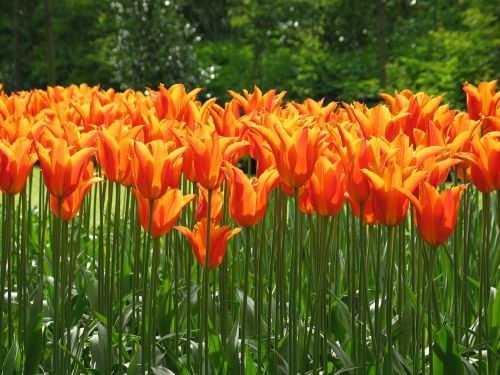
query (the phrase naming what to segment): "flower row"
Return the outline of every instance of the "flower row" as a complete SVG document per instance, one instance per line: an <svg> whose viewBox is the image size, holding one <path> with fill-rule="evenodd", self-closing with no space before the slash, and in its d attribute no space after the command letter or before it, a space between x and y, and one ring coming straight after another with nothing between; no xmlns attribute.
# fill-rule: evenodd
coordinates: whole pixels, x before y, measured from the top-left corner
<svg viewBox="0 0 500 375"><path fill-rule="evenodd" d="M370 108L358 101L351 104L306 99L303 103L284 101L285 92L277 93L273 90L263 93L255 86L253 94L245 90L242 95L229 90L232 100L220 106L214 98L203 103L195 98L201 89L188 92L180 83L167 88L161 85L158 90L116 92L83 85L8 94L0 91L0 190L5 194L19 194L33 166L38 160L49 195L52 213L64 220L71 220L77 213L84 197L94 184L106 179L133 189L138 202L141 226L154 237L163 236L174 226L183 208L193 200L197 201L196 217L198 221L192 230L182 227L176 228L189 238L200 262L204 264L205 235L208 228L211 239L210 267L216 267L223 258L226 241L240 230L219 226L224 198L223 182L227 182L227 202L232 219L240 226L254 226L264 218L270 193L278 185L288 196L295 196L302 213L335 216L347 200L356 216L362 216L365 223L395 226L403 222L411 202L417 227L424 240L434 246L444 243L454 230L461 193L467 185L444 186L453 170L453 181L472 182L481 192L488 193L500 189L500 92L495 91L496 81L482 83L476 87L466 82L467 112L454 110L443 104L441 96L434 97L406 90L381 96L387 102ZM256 160L255 178L237 166L244 157ZM181 175L197 186L198 195L184 194L180 188ZM94 159L99 167L99 177L94 171Z"/></svg>

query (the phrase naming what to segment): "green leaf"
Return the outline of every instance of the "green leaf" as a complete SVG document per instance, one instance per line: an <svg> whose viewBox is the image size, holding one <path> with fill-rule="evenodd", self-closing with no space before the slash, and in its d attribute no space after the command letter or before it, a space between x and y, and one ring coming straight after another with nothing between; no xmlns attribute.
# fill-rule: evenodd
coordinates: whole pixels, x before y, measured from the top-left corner
<svg viewBox="0 0 500 375"><path fill-rule="evenodd" d="M464 373L464 365L462 359L459 354L458 349L451 331L447 325L445 325L436 333L435 342L433 346L433 353L434 351L433 359L434 371L438 374L454 374L459 375Z"/></svg>
<svg viewBox="0 0 500 375"><path fill-rule="evenodd" d="M19 357L17 341L15 340L14 340L10 349L3 363L2 370L1 374L6 375L13 375L14 373L18 373L20 368L20 359Z"/></svg>
<svg viewBox="0 0 500 375"><path fill-rule="evenodd" d="M175 375L175 373L166 368L162 367L153 367L152 370L153 374L158 375Z"/></svg>
<svg viewBox="0 0 500 375"><path fill-rule="evenodd" d="M90 342L90 346L92 357L96 364L96 368L103 373L107 368L111 368L111 365L107 366L108 357L107 354L107 330L102 324L98 324L98 332L91 337Z"/></svg>
<svg viewBox="0 0 500 375"><path fill-rule="evenodd" d="M239 361L239 338L238 340L239 334L239 323L237 319L234 324L228 339L227 348L227 352L229 363L229 368L232 373L237 372L239 369L240 364Z"/></svg>
<svg viewBox="0 0 500 375"><path fill-rule="evenodd" d="M140 371L139 370L138 362L139 363L142 350L140 346L133 356L129 364L127 371L127 375L139 375Z"/></svg>
<svg viewBox="0 0 500 375"><path fill-rule="evenodd" d="M43 289L41 283L37 289L32 309L30 312L29 320L26 335L26 340L25 353L27 360L25 361L24 374L29 375L38 373L40 362L41 362L43 347L42 313L41 309L43 297Z"/></svg>

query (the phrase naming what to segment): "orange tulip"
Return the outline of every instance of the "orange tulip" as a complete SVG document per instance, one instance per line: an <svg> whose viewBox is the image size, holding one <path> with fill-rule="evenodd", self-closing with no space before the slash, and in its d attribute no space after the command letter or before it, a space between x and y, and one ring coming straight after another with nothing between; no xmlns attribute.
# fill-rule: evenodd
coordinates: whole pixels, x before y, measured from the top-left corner
<svg viewBox="0 0 500 375"><path fill-rule="evenodd" d="M212 269L216 268L222 261L225 255L227 243L229 239L241 231L240 228L231 229L229 226L216 226L210 222L210 252L209 267ZM206 259L206 243L205 245L207 230L207 219L203 219L197 223L196 223L192 231L186 227L180 226L175 227L178 231L188 238L190 242L196 257L200 265L204 268Z"/></svg>
<svg viewBox="0 0 500 375"><path fill-rule="evenodd" d="M431 245L438 246L446 242L453 232L455 227L457 218L460 198L467 185L456 186L450 189L446 189L440 193L431 185L425 182L421 182L419 189L419 196L418 201L414 201L415 211L415 218L419 232L423 239Z"/></svg>
<svg viewBox="0 0 500 375"><path fill-rule="evenodd" d="M83 173L81 180L76 189L69 195L63 198L61 202L61 219L64 221L70 221L75 217L79 210L85 196L90 190L93 184L102 181L102 179L94 176L94 170L93 163L90 161ZM50 197L50 207L53 214L57 217L59 217L59 199L51 194Z"/></svg>
<svg viewBox="0 0 500 375"><path fill-rule="evenodd" d="M127 127L121 122L115 122L108 128L104 128L98 133L97 152L97 157L103 173L109 180L128 186L132 185L133 181L132 175L131 164L129 159L131 150L130 145L130 140L135 139L137 135L142 129L140 126L132 128Z"/></svg>
<svg viewBox="0 0 500 375"><path fill-rule="evenodd" d="M408 193L413 193L419 184L426 176L428 172L419 171L415 171L407 178L403 180L403 174L401 169L398 165L394 164L385 169L382 176L364 168L362 171L370 180L373 188L373 211L376 219L384 225L389 226L396 226L402 222L407 211L409 202L408 197Z"/></svg>
<svg viewBox="0 0 500 375"><path fill-rule="evenodd" d="M210 218L213 223L219 224L222 218L222 210L224 198L224 193L221 189L217 189L212 192L211 209L211 214ZM198 184L200 194L197 198L197 203L196 207L195 216L196 220L199 221L204 218L207 218L208 202L208 191Z"/></svg>
<svg viewBox="0 0 500 375"><path fill-rule="evenodd" d="M158 92L149 89L150 96L155 106L157 119L162 119L183 121L189 113L189 103L194 100L195 100L196 96L201 90L200 88L196 88L188 93L183 84L175 84L167 89L161 83Z"/></svg>
<svg viewBox="0 0 500 375"><path fill-rule="evenodd" d="M131 141L131 159L132 173L135 185L143 197L150 200L159 198L166 192L168 188L175 188L178 186L182 167L182 155L186 148L182 148L172 149L176 146L174 142L165 142L161 140L156 140L145 144L138 141Z"/></svg>
<svg viewBox="0 0 500 375"><path fill-rule="evenodd" d="M37 159L36 153L31 152L32 141L26 138L19 138L12 144L5 144L0 141L0 191L6 194L18 194L23 190L28 176L33 166Z"/></svg>
<svg viewBox="0 0 500 375"><path fill-rule="evenodd" d="M393 140L400 130L402 123L400 120L408 116L408 113L402 111L396 115L392 115L388 107L384 105L378 105L364 112L351 106L346 106L346 109L353 112L352 113L360 127L363 134L367 138L371 136L381 137L385 137L389 140Z"/></svg>
<svg viewBox="0 0 500 375"><path fill-rule="evenodd" d="M476 187L482 192L485 193L500 189L500 131L489 132L480 138L477 132L471 143L473 153L463 153L462 156L471 162L471 178Z"/></svg>
<svg viewBox="0 0 500 375"><path fill-rule="evenodd" d="M314 168L314 171L310 179L311 198L311 202L315 212L322 216L335 216L341 209L344 201L345 187L345 175L343 167L340 160L332 160L326 156L320 156Z"/></svg>
<svg viewBox="0 0 500 375"><path fill-rule="evenodd" d="M50 193L58 199L66 197L73 193L77 188L91 156L95 153L95 149L91 148L83 148L72 155L70 153L71 149L64 139L55 138L48 140L48 149L37 141L36 149L40 163L45 185Z"/></svg>
<svg viewBox="0 0 500 375"><path fill-rule="evenodd" d="M481 82L477 87L467 82L464 84L463 89L465 91L467 98L467 111L473 120L477 120L488 116L493 115L500 100L500 92L495 92L497 80L494 80L489 82L485 81Z"/></svg>
<svg viewBox="0 0 500 375"><path fill-rule="evenodd" d="M372 195L370 195L367 200L363 202L363 222L368 225L374 225L380 223L375 216L374 211L374 200ZM354 214L359 220L360 217L360 203L347 196L347 199Z"/></svg>
<svg viewBox="0 0 500 375"><path fill-rule="evenodd" d="M166 193L154 201L152 221L152 228L151 233L152 237L160 237L165 235L173 227L179 216L183 208L190 202L195 199L195 194L183 195L181 190L175 189L168 189ZM138 190L134 189L133 192L136 197L139 204L138 207L140 224L147 233L149 230L150 200L145 198Z"/></svg>
<svg viewBox="0 0 500 375"><path fill-rule="evenodd" d="M275 169L270 169L261 174L261 175L250 180L240 169L229 164L226 164L225 171L230 193L230 214L234 221L242 226L253 226L259 223L264 218L267 208L269 194L279 181L279 175Z"/></svg>
<svg viewBox="0 0 500 375"><path fill-rule="evenodd" d="M189 155L191 164L187 167L192 169L193 174L189 173L201 186L208 190L214 190L220 186L224 178L221 172L221 169L223 160L229 160L241 150L248 147L248 143L243 141L237 141L237 138L225 138L219 137L216 131L208 126L202 125L197 132L186 136L180 136L190 147Z"/></svg>
<svg viewBox="0 0 500 375"><path fill-rule="evenodd" d="M280 176L281 181L287 186L291 188L298 188L304 185L313 173L314 166L319 156L321 148L325 146L322 142L325 136L318 128L310 128L311 123L304 123L294 119L286 119L283 121L276 116L272 115L268 115L264 119L267 126L251 126L252 130L260 134L269 144L273 152L276 162L276 166Z"/></svg>
<svg viewBox="0 0 500 375"><path fill-rule="evenodd" d="M362 169L367 168L372 157L372 154L366 138L359 138L357 139L347 141L346 147L339 147L338 150L340 156L344 167L346 178L346 189L350 198L357 202L363 202L367 200L370 194L370 187L369 180L366 175L362 173Z"/></svg>
<svg viewBox="0 0 500 375"><path fill-rule="evenodd" d="M258 87L254 86L254 93L250 94L247 90L243 90L243 96L230 90L227 91L233 98L233 102L237 103L242 108L244 113L248 114L255 111L259 111L263 110L270 113L275 111L280 108L282 100L286 93L285 90L277 95L275 90L271 90L263 94L261 90Z"/></svg>

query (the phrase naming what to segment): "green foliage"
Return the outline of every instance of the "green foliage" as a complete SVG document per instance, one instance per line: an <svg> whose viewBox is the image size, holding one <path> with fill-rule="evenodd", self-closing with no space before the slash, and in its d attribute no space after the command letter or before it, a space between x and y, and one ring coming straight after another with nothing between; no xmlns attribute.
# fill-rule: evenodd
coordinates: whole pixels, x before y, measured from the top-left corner
<svg viewBox="0 0 500 375"><path fill-rule="evenodd" d="M52 4L52 19L55 51L56 83L64 85L83 82L121 89L128 87L139 88L165 83L183 82L190 86L204 86L206 96L228 99L227 89L239 90L257 85L263 89L287 90L289 99L301 100L308 97L350 101L356 99L371 103L379 101L378 92L406 88L416 91L423 90L431 94L445 94L448 102L457 107L463 107L462 82L498 79L499 73L498 63L500 52L500 9L494 2L483 0L449 2L432 0L386 0L382 2L362 0L354 4L347 0L274 0L199 1L187 0L50 0ZM15 20L13 2L0 2L0 80L7 90L43 87L47 83L46 23L44 1L18 0L18 45L14 43ZM381 62L386 67L387 81L384 88L380 83ZM13 58L17 50L21 58L17 66ZM378 44L381 25L384 31L382 44Z"/></svg>

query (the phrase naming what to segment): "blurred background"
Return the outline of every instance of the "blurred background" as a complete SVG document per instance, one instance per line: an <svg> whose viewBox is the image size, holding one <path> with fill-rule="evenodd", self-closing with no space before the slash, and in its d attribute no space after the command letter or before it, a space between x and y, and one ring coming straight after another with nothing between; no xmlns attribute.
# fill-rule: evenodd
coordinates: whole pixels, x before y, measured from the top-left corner
<svg viewBox="0 0 500 375"><path fill-rule="evenodd" d="M258 0L0 0L0 79L5 91L38 88L42 88L49 84L65 85L84 82L118 89L155 87L162 81L166 86L179 81L191 88L198 86L205 88L201 98L216 97L227 99L227 90L252 89L254 84L263 89L287 90L287 99L301 100L308 97L350 101L356 99L372 104L379 101L378 92L399 89L423 90L432 95L445 94L445 100L458 108L464 108L465 102L462 85L465 80L473 83L500 78L500 0Z"/></svg>

